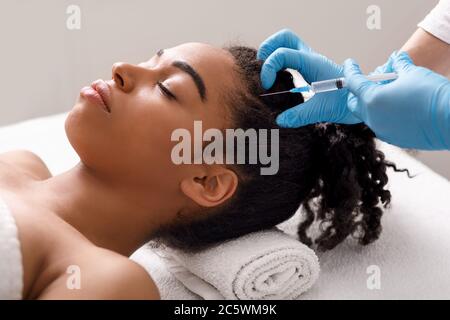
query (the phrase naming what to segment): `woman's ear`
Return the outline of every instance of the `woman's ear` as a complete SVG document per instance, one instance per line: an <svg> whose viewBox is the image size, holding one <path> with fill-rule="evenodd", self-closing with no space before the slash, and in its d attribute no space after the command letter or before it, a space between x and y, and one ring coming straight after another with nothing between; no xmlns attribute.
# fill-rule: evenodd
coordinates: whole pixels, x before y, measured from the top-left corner
<svg viewBox="0 0 450 320"><path fill-rule="evenodd" d="M206 174L203 176L195 177L183 180L180 186L183 193L199 205L205 207L214 207L220 205L232 196L236 191L238 184L238 178L235 172L224 167L219 167Z"/></svg>

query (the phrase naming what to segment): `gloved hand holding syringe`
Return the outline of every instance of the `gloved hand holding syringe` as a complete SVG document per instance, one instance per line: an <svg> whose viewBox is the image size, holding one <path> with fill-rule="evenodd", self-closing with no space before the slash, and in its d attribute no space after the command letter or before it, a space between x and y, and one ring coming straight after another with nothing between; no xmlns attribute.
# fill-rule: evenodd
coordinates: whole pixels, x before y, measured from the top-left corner
<svg viewBox="0 0 450 320"><path fill-rule="evenodd" d="M339 65L313 50L290 30L283 30L264 41L258 51L258 58L264 61L261 73L261 83L263 88L267 90L273 86L279 71L288 68L298 71L309 84L332 78L331 85L332 91L315 95L303 103L280 113L275 120L278 126L288 128L295 128L317 123L329 122L350 125L363 122L376 134L377 138L400 147L427 150L450 150L450 81L445 77L427 68L416 66L407 52L394 52L386 63L379 67L368 77L362 75L360 68L353 60L347 60L343 65ZM372 75L383 75L392 72L399 76L395 81L376 83L378 79L373 80ZM335 90L346 85L349 90ZM310 90L309 87L295 90ZM445 43L445 51L449 48ZM344 83L340 82L345 77Z"/></svg>

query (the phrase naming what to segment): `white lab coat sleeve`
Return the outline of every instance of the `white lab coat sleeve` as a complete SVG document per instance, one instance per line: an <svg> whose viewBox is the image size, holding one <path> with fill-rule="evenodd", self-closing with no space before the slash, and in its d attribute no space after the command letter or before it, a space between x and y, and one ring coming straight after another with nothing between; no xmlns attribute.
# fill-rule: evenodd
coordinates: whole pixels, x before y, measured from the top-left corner
<svg viewBox="0 0 450 320"><path fill-rule="evenodd" d="M418 26L446 43L450 44L450 0L440 0L436 7L418 24Z"/></svg>

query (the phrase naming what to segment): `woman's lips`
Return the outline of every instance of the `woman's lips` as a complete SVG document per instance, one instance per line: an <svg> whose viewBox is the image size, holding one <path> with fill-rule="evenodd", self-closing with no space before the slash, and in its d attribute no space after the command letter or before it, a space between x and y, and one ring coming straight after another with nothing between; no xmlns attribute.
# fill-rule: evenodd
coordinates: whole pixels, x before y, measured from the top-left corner
<svg viewBox="0 0 450 320"><path fill-rule="evenodd" d="M110 98L111 94L110 89L108 84L102 80L98 80L93 82L90 87L86 87L82 88L81 93L84 97L88 99L97 104L102 106L106 112L111 113L111 109Z"/></svg>

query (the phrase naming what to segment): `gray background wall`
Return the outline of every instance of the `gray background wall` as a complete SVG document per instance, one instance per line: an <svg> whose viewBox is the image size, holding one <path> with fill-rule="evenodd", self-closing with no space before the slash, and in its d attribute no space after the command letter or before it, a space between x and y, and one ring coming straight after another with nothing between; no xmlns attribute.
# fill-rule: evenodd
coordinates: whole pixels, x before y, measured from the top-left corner
<svg viewBox="0 0 450 320"><path fill-rule="evenodd" d="M437 0L343 0L339 1L325 0L306 1L298 0L260 0L256 1L230 0L171 0L70 0L0 0L0 62L1 66L0 89L0 126L26 119L70 110L81 88L98 78L110 78L112 64L117 61L137 63L149 59L158 49L192 41L197 41L220 45L234 40L257 47L267 36L284 27L288 27L299 33L313 48L340 63L347 57L353 57L360 62L364 70L369 71L386 60L391 52L399 48L414 31L417 24L437 2ZM421 152L416 156L450 179L450 156L446 153L429 153ZM71 30L66 27L67 7L73 4L81 7L81 30ZM366 10L369 5L378 5L381 9L381 30L369 30L366 26L367 15Z"/></svg>

